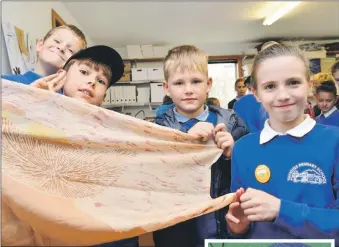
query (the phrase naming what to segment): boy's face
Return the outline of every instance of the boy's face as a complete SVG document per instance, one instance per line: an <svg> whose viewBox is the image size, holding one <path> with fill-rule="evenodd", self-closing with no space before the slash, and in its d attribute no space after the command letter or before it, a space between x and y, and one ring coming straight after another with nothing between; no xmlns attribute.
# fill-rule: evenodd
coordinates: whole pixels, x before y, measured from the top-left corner
<svg viewBox="0 0 339 247"><path fill-rule="evenodd" d="M67 60L75 53L81 49L81 39L76 36L72 31L66 28L61 28L63 29L58 29L53 32L45 41L41 40L38 43L36 48L38 55L39 61L47 65L56 69L61 69L64 65Z"/></svg>
<svg viewBox="0 0 339 247"><path fill-rule="evenodd" d="M240 97L246 95L247 88L244 83L244 81L239 81L236 85L235 89L237 93L238 97Z"/></svg>
<svg viewBox="0 0 339 247"><path fill-rule="evenodd" d="M305 67L302 61L298 58L291 56L279 56L281 57L270 58L262 62L257 69L257 87L254 93L259 102L261 102L265 109L269 114L271 124L278 126L293 127L300 123L303 119L303 114L307 100L308 90L309 84L305 74Z"/></svg>
<svg viewBox="0 0 339 247"><path fill-rule="evenodd" d="M204 103L206 99L208 93L210 92L212 84L212 79L207 77L208 76L198 71L187 71L189 70L182 71L178 70L171 73L168 79L168 81L163 83L164 90L167 95L172 98L178 112L179 113L189 118L195 117L201 113L204 109Z"/></svg>
<svg viewBox="0 0 339 247"><path fill-rule="evenodd" d="M95 105L100 106L106 95L106 91L109 85L109 81L108 76L103 70L103 66L99 65L96 71L94 64L88 61L76 61L69 69L66 76L66 80L63 89L64 95Z"/></svg>
<svg viewBox="0 0 339 247"><path fill-rule="evenodd" d="M335 104L336 102L336 98L333 93L329 92L318 92L316 95L316 100L317 104L322 112L323 113L325 113L331 110Z"/></svg>

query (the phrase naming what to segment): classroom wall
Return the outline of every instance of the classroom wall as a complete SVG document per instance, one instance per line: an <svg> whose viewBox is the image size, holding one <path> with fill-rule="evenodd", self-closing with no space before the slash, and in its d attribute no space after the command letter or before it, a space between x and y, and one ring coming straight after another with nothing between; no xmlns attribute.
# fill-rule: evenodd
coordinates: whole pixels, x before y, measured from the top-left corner
<svg viewBox="0 0 339 247"><path fill-rule="evenodd" d="M3 1L2 4L2 22L9 22L13 24L19 28L29 33L31 40L42 38L52 27L51 9L54 9L59 15L66 23L75 25L81 29L87 37L87 41L90 46L94 44L92 40L88 35L85 30L83 30L62 2L53 1L25 2L26 1L19 2L15 2ZM4 39L3 35L1 30L1 49L2 67L1 74L7 74L11 73L10 70L8 56L7 52L5 48Z"/></svg>

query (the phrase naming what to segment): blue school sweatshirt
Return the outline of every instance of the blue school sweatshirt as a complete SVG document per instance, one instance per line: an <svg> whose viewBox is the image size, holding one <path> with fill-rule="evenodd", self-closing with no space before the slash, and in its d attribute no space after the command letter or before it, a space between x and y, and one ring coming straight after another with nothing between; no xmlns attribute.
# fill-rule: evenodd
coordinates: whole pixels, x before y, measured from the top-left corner
<svg viewBox="0 0 339 247"><path fill-rule="evenodd" d="M262 106L262 104L258 102L255 98L253 94L249 94L240 98L234 105L234 110L237 114L245 123L250 133L252 133L260 131L263 129L265 121L268 117L268 113L266 112Z"/></svg>
<svg viewBox="0 0 339 247"><path fill-rule="evenodd" d="M1 78L4 79L11 81L12 81L20 83L27 85L29 85L35 81L41 78L42 78L42 76L32 71L29 71L24 74L14 75L2 75ZM56 93L63 94L63 90L62 89Z"/></svg>
<svg viewBox="0 0 339 247"><path fill-rule="evenodd" d="M316 124L308 115L304 122L289 131L285 135L279 134L269 127L266 121L264 129L261 133L255 133L247 135L234 144L232 159L232 174L231 191L236 191L239 187L261 190L281 199L281 208L275 220L268 222L252 222L249 229L245 234L234 235L228 230L229 238L270 239L296 239L300 238L311 239L335 239L338 246L339 242L339 127ZM255 176L255 170L258 165L265 165L270 169L271 175L269 181L265 183L258 182Z"/></svg>
<svg viewBox="0 0 339 247"><path fill-rule="evenodd" d="M319 115L316 119L316 122L320 124L327 125L335 126L339 127L339 112L337 108L335 106L333 109L328 112L324 114L323 113Z"/></svg>
<svg viewBox="0 0 339 247"><path fill-rule="evenodd" d="M2 75L1 78L12 81L17 82L28 85L37 80L38 79L42 78L42 76L32 71L29 71L24 74L14 75Z"/></svg>

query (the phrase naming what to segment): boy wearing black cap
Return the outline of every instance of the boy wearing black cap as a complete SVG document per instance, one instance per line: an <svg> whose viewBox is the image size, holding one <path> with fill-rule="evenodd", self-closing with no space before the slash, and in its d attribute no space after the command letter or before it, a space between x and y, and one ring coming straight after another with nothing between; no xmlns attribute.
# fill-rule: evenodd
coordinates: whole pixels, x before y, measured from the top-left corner
<svg viewBox="0 0 339 247"><path fill-rule="evenodd" d="M69 59L65 64L63 70L58 71L58 73L38 80L31 84L32 86L57 92L61 87L65 96L71 97L98 106L102 103L106 95L106 90L120 79L124 71L124 64L120 55L113 49L107 46L100 45L98 46L93 46L83 50L81 50L69 58ZM65 77L61 81L60 79L61 75ZM66 76L62 75L66 72Z"/></svg>
<svg viewBox="0 0 339 247"><path fill-rule="evenodd" d="M106 90L120 79L124 71L124 64L120 55L113 49L107 46L94 46L80 51L72 56L65 64L63 70L58 71L58 73L38 80L31 84L31 86L56 92L62 88L63 88L63 95L98 106L102 103L106 95ZM134 237L114 242L99 245L96 247L138 247L138 237ZM59 79L63 76L62 80Z"/></svg>

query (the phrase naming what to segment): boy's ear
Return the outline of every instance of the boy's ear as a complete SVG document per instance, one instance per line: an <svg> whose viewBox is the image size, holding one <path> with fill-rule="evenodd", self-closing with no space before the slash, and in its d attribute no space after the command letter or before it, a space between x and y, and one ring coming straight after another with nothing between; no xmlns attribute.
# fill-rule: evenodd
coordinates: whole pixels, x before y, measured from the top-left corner
<svg viewBox="0 0 339 247"><path fill-rule="evenodd" d="M36 47L36 51L38 54L41 50L44 43L44 40L42 39L40 39L37 44Z"/></svg>
<svg viewBox="0 0 339 247"><path fill-rule="evenodd" d="M209 93L212 87L213 81L213 80L210 76L207 81L207 93Z"/></svg>
<svg viewBox="0 0 339 247"><path fill-rule="evenodd" d="M171 97L170 93L168 89L168 84L165 80L162 85L165 93L167 96Z"/></svg>

